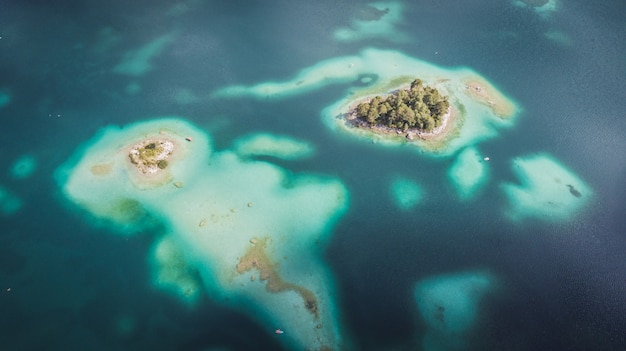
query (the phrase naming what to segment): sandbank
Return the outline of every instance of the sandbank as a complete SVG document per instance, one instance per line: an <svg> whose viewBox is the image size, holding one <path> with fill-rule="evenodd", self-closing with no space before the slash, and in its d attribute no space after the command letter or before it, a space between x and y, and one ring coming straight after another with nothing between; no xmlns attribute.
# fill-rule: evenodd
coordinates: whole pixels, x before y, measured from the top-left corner
<svg viewBox="0 0 626 351"><path fill-rule="evenodd" d="M494 86L485 80L478 77L473 77L464 81L466 92L470 97L484 105L488 106L495 115L501 118L508 118L514 115L516 108L514 104L500 93Z"/></svg>
<svg viewBox="0 0 626 351"><path fill-rule="evenodd" d="M459 153L455 161L450 168L447 175L455 187L458 195L461 200L468 200L474 197L478 191L486 182L489 176L489 169L485 159L475 147L468 147Z"/></svg>
<svg viewBox="0 0 626 351"><path fill-rule="evenodd" d="M483 140L497 136L500 129L513 126L519 107L474 70L465 67L453 68L444 68L406 55L397 51L368 48L355 55L332 58L318 62L297 72L292 78L284 81L269 81L251 85L237 85L225 87L215 92L214 96L220 98L237 98L249 96L259 99L282 99L320 89L326 86L337 84L347 85L344 95L322 111L322 119L326 126L334 130L369 141L374 141L380 144L394 146L411 144L433 156L448 156L467 146L474 145ZM452 109L443 129L431 135L424 133L410 141L404 133L375 133L358 128L352 128L344 119L357 102L378 95L383 95L407 86L416 78L421 79L425 85L435 88L443 95L448 96ZM467 82L473 85L473 90L466 88Z"/></svg>
<svg viewBox="0 0 626 351"><path fill-rule="evenodd" d="M304 158L311 156L314 152L314 147L308 142L282 135L276 135L268 133L258 133L237 139L234 143L234 148L239 155L244 157L259 156L269 156L287 160L292 160Z"/></svg>
<svg viewBox="0 0 626 351"><path fill-rule="evenodd" d="M527 218L533 218L550 221L563 221L571 219L583 209L593 196L593 191L583 180L553 157L544 153L514 158L512 166L513 170L520 181L518 184L512 183L504 183L500 185L509 199L509 207L506 213L509 218L516 221Z"/></svg>
<svg viewBox="0 0 626 351"><path fill-rule="evenodd" d="M271 163L245 159L232 150L213 151L207 134L180 118L168 118L136 123L123 128L107 127L57 171L57 179L66 197L93 217L112 222L120 231L137 232L147 215L157 219L164 232L152 252L153 281L187 302L194 300L199 291L205 291L214 299L232 308L238 309L267 326L270 334L278 327L286 331L279 341L289 349L338 350L345 341L337 312L332 276L323 260L322 249L332 232L333 225L347 207L348 195L345 187L338 179L302 174L295 175ZM164 168L148 168L131 161L130 154L156 141L171 142L174 147L159 149L155 144L152 162L167 155L168 166Z"/></svg>
<svg viewBox="0 0 626 351"><path fill-rule="evenodd" d="M157 241L150 255L153 272L152 282L159 288L169 290L189 303L192 304L197 301L200 295L202 283L194 267L187 262L185 254L176 243L176 241L170 236L165 236Z"/></svg>

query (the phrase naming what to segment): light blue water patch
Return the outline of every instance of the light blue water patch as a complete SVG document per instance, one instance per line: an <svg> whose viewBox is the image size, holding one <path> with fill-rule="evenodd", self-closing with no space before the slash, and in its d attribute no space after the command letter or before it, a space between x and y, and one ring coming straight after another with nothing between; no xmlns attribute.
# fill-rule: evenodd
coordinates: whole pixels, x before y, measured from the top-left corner
<svg viewBox="0 0 626 351"><path fill-rule="evenodd" d="M396 177L391 181L390 188L391 197L398 208L402 210L407 211L412 209L419 204L423 197L423 189L418 183L410 179L403 177Z"/></svg>
<svg viewBox="0 0 626 351"><path fill-rule="evenodd" d="M0 185L0 215L7 216L13 215L20 210L23 204L21 199L14 194L8 189Z"/></svg>
<svg viewBox="0 0 626 351"><path fill-rule="evenodd" d="M485 185L489 177L489 169L487 164L489 159L487 156L483 156L475 147L468 147L461 152L448 171L448 176L454 186L461 200L467 200L473 198L481 187Z"/></svg>
<svg viewBox="0 0 626 351"><path fill-rule="evenodd" d="M544 33L544 37L552 42L561 46L568 47L572 45L573 44L573 40L565 33L561 31L556 30L552 30Z"/></svg>
<svg viewBox="0 0 626 351"><path fill-rule="evenodd" d="M351 20L350 26L339 28L333 32L333 36L335 40L342 42L347 42L360 41L377 38L395 41L396 42L404 42L409 40L408 36L400 31L399 24L401 24L403 19L403 4L399 2L375 2L367 5L361 12L361 18L355 18Z"/></svg>
<svg viewBox="0 0 626 351"><path fill-rule="evenodd" d="M190 304L195 303L199 298L202 287L202 283L197 275L194 267L187 262L186 255L178 245L172 236L166 236L159 239L155 245L152 252L149 256L152 268L152 279L154 285L162 289L168 290Z"/></svg>
<svg viewBox="0 0 626 351"><path fill-rule="evenodd" d="M186 88L175 88L173 94L172 98L175 103L182 105L188 105L200 102L201 98L195 92L190 89Z"/></svg>
<svg viewBox="0 0 626 351"><path fill-rule="evenodd" d="M173 41L176 35L172 33L166 34L154 39L143 46L136 49L127 51L123 56L122 60L113 68L113 72L115 73L137 77L143 75L153 69L152 60L163 52L168 45Z"/></svg>
<svg viewBox="0 0 626 351"><path fill-rule="evenodd" d="M244 160L232 150L213 152L208 134L180 118L165 118L132 124L123 128L107 127L57 173L62 191L68 199L94 216L107 219L119 225L135 224L128 217L127 207L134 211L138 208L160 218L170 234L153 249L153 282L175 293L186 301L192 301L198 290L198 281L190 272L195 270L212 297L220 298L256 318L262 318L264 323L290 327L281 340L289 349L339 349L343 338L336 309L335 288L328 268L321 259L323 244L327 241L335 221L347 210L348 194L344 185L337 179L305 175L295 176L270 163ZM149 168L149 163L136 161L136 155L157 155L168 163Z"/></svg>
<svg viewBox="0 0 626 351"><path fill-rule="evenodd" d="M506 213L511 220L521 220L529 217L552 221L564 221L572 218L583 209L593 196L592 189L572 171L568 169L552 156L547 154L537 154L528 156L515 158L512 162L513 170L520 180L520 184L505 183L501 185L509 201L509 207Z"/></svg>
<svg viewBox="0 0 626 351"><path fill-rule="evenodd" d="M135 95L141 92L142 88L141 84L135 81L133 81L126 85L125 90L126 94L131 95Z"/></svg>
<svg viewBox="0 0 626 351"><path fill-rule="evenodd" d="M560 6L559 0L513 0L514 6L522 8L530 8L543 18L547 18L551 16L554 12L558 10Z"/></svg>
<svg viewBox="0 0 626 351"><path fill-rule="evenodd" d="M312 156L315 150L313 146L308 142L282 135L277 135L266 133L259 133L250 135L237 139L234 143L234 149L236 153L244 157L257 156L270 156L287 160L291 160L300 159Z"/></svg>
<svg viewBox="0 0 626 351"><path fill-rule="evenodd" d="M425 322L428 328L423 336L422 343L423 350L430 351L468 349L467 341L469 332L475 326L480 314L480 304L486 294L494 289L495 279L490 273L482 271L472 271L460 273L445 274L424 279L416 284L414 294L420 318Z"/></svg>
<svg viewBox="0 0 626 351"><path fill-rule="evenodd" d="M2 108L9 104L11 100L11 95L6 91L0 89L0 108Z"/></svg>
<svg viewBox="0 0 626 351"><path fill-rule="evenodd" d="M110 53L122 40L122 35L118 31L111 27L102 27L97 33L95 41L91 44L91 48L94 53L98 55L105 55Z"/></svg>
<svg viewBox="0 0 626 351"><path fill-rule="evenodd" d="M11 176L15 179L24 179L30 177L36 170L37 166L37 162L35 157L31 155L22 155L15 161L11 167L10 172Z"/></svg>

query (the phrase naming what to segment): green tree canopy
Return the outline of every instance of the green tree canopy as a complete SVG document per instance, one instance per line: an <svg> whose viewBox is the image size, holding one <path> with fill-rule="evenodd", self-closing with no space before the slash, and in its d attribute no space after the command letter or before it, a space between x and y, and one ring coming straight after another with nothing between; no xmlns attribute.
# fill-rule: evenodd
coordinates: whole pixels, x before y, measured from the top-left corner
<svg viewBox="0 0 626 351"><path fill-rule="evenodd" d="M448 96L443 96L435 89L424 85L420 79L415 79L411 84L409 90L399 90L385 97L376 96L369 102L359 104L356 109L356 117L370 126L381 125L404 130L411 129L417 129L426 131L430 131L440 125L443 117L447 112L449 108Z"/></svg>

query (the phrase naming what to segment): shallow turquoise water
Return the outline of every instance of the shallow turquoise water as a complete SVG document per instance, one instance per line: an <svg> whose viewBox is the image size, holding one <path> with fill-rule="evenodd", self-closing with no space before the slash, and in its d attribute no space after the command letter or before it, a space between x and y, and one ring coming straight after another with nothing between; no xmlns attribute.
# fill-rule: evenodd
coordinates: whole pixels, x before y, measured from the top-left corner
<svg viewBox="0 0 626 351"><path fill-rule="evenodd" d="M206 296L192 309L151 284L150 258L151 232L132 237L117 236L113 227L95 226L91 217L64 198L52 173L104 126L120 125L164 115L180 115L212 134L216 150L229 149L235 140L250 133L265 132L302 139L315 146L314 156L294 161L263 158L293 172L329 175L342 180L350 193L350 208L335 226L324 258L334 275L339 309L353 349L364 350L429 348L423 338L433 336L415 301L415 284L442 276L487 270L498 284L481 298L474 329L462 339L466 349L485 350L623 349L626 345L623 332L626 322L625 209L626 146L623 92L626 86L625 6L617 0L593 5L580 1L562 1L554 12L543 14L505 1L404 3L401 22L391 24L391 32L373 32L355 41L336 41L335 30L348 27L364 5L359 2L291 2L219 4L189 1L173 9L168 1L147 6L122 3L86 4L68 1L57 4L8 4L0 14L0 160L0 187L21 203L19 209L0 213L0 338L7 349L264 350L284 347L272 326ZM489 179L475 198L461 202L447 174L455 158L433 159L406 149L381 148L333 133L322 124L321 111L342 96L346 88L360 82L336 84L283 100L217 99L211 93L226 86L292 79L300 69L329 58L355 54L367 47L390 49L445 67L467 66L483 75L523 107L515 126L476 147L490 158ZM595 198L571 220L554 223L531 218L512 223L505 215L508 201L499 184L520 182L510 165L513 157L549 153L586 182ZM174 38L149 60L151 66L139 75L115 73L114 67L151 41L169 34ZM420 200L410 211L398 210L389 186L398 178L409 178L421 186ZM11 169L24 158L36 160L32 173L17 178Z"/></svg>

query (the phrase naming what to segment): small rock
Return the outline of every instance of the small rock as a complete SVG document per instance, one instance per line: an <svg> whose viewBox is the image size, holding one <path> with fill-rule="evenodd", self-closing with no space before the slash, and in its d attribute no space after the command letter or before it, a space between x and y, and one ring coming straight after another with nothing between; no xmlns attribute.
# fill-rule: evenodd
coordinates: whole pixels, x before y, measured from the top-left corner
<svg viewBox="0 0 626 351"><path fill-rule="evenodd" d="M569 189L570 193L574 196L578 198L580 198L582 195L573 185L567 184L567 186Z"/></svg>
<svg viewBox="0 0 626 351"><path fill-rule="evenodd" d="M251 244L256 244L258 242L257 239L253 238L249 240Z"/></svg>
<svg viewBox="0 0 626 351"><path fill-rule="evenodd" d="M254 205L254 203L253 202L249 202L247 205L247 207L253 207Z"/></svg>
<svg viewBox="0 0 626 351"><path fill-rule="evenodd" d="M175 182L172 184L177 188L183 188L184 185L183 182L179 181Z"/></svg>
<svg viewBox="0 0 626 351"><path fill-rule="evenodd" d="M201 220L198 226L200 227L204 227L206 224L206 220L204 219L202 220Z"/></svg>

